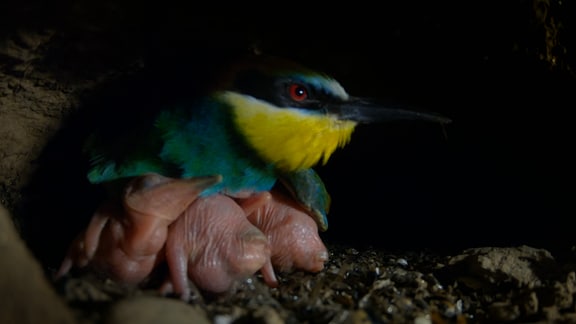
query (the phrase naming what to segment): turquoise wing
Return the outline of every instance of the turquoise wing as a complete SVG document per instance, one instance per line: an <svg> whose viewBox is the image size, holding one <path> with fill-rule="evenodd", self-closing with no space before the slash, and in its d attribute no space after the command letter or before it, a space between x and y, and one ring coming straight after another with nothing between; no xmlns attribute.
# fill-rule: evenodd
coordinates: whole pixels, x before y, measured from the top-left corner
<svg viewBox="0 0 576 324"><path fill-rule="evenodd" d="M324 184L318 174L312 169L306 169L304 170L290 173L280 177L281 182L298 202L304 206L313 217L321 231L326 231L328 228L327 214L329 211L331 200L330 196L326 189Z"/></svg>
<svg viewBox="0 0 576 324"><path fill-rule="evenodd" d="M101 132L97 132L88 137L84 145L84 153L88 158L90 165L87 176L90 183L102 183L119 179L142 175L150 172L162 174L166 176L178 176L178 170L174 165L162 160L159 156L162 146L162 139L160 134L152 127L145 127L148 125L143 125L129 130L118 136L111 137Z"/></svg>

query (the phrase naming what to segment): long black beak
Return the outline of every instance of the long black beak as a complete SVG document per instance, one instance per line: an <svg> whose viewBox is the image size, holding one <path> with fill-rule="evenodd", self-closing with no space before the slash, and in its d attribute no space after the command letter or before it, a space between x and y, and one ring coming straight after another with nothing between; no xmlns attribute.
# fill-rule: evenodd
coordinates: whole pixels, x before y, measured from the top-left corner
<svg viewBox="0 0 576 324"><path fill-rule="evenodd" d="M332 104L328 108L329 111L338 115L340 119L355 121L359 123L370 123L400 121L424 121L445 124L451 123L451 119L435 113L418 110L407 105L395 103L389 104L377 103L361 98L350 98L349 100Z"/></svg>

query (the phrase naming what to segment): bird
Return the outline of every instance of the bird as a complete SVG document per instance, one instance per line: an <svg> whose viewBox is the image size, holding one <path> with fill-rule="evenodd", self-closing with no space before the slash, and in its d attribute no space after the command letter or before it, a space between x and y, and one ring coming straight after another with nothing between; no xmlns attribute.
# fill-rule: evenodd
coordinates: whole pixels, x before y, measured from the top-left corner
<svg viewBox="0 0 576 324"><path fill-rule="evenodd" d="M288 59L261 54L245 57L212 73L183 74L191 78L161 79L152 85L165 84L164 88L142 87L149 84L128 78L129 88L112 83L113 91L101 102L114 102L111 106L95 104L95 115L88 114L83 118L81 139L83 156L82 171L85 181L99 193L93 200L98 204L84 230L73 240L55 275L55 280L66 276L73 267L86 267L124 284L143 284L162 263L169 273L161 290L165 293L171 290L185 300L190 296L189 280L212 293L227 291L236 281L259 271L268 287L278 286L275 270L282 272L297 270L320 272L328 258L328 252L318 233L327 230L331 196L314 167L327 163L334 152L349 143L356 128L362 124L404 120L420 120L445 124L451 120L438 114L394 105L381 105L370 99L351 96L339 82L327 74L309 68ZM81 188L73 185L67 189L77 191Z"/></svg>
<svg viewBox="0 0 576 324"><path fill-rule="evenodd" d="M269 190L278 183L283 184L296 200L312 213L321 230L326 230L330 197L320 178L314 170L315 166L327 163L332 154L349 143L358 125L403 120L419 120L444 124L449 123L450 119L439 114L395 106L380 105L369 99L349 95L342 85L328 74L314 70L288 59L269 55L252 55L222 69L203 91L195 91L195 95L174 100L142 115L146 116L121 127L121 133L107 134L104 126L89 136L83 149L89 161L88 180L93 184L114 183L147 173L156 173L165 176L185 179L213 175L221 176L221 182L203 190L200 197L219 193L235 196Z"/></svg>

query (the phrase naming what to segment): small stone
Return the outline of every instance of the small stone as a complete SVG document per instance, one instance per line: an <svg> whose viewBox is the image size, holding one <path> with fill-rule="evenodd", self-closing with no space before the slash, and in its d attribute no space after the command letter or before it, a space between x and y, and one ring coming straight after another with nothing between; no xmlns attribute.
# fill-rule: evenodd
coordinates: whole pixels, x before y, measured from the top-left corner
<svg viewBox="0 0 576 324"><path fill-rule="evenodd" d="M139 296L119 301L113 306L108 313L104 322L106 324L151 324L155 323L176 324L186 324L190 323L207 324L211 323L205 312L197 306L191 305L178 300L160 297L144 296Z"/></svg>
<svg viewBox="0 0 576 324"><path fill-rule="evenodd" d="M518 287L527 287L531 288L540 286L542 282L537 273L533 270L534 268L543 269L554 265L554 258L547 250L534 248L527 246L519 246L521 247L501 248L490 247L486 248L478 248L465 250L462 254L451 259L448 266L452 268L459 276L465 284L470 284L471 286L496 285L503 283L511 283Z"/></svg>
<svg viewBox="0 0 576 324"><path fill-rule="evenodd" d="M263 306L254 312L254 317L258 319L261 319L262 323L271 324L280 324L284 323L284 321L280 316L276 310L268 306Z"/></svg>

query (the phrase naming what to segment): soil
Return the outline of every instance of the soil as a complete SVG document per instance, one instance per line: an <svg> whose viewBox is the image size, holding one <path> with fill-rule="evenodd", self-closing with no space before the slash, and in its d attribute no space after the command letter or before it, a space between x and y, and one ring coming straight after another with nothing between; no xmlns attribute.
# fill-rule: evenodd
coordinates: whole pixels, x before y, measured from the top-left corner
<svg viewBox="0 0 576 324"><path fill-rule="evenodd" d="M328 30L280 27L275 20L243 20L241 15L194 15L177 8L149 8L127 2L34 2L6 6L0 13L3 22L0 38L0 200L6 211L1 211L0 242L0 293L8 302L0 306L0 323L151 323L161 319L165 322L260 323L569 323L576 322L576 258L571 220L574 216L574 161L569 148L576 135L569 116L574 106L576 46L567 13L576 8L564 2L541 1L512 1L499 9L469 5L453 17L451 8L437 4L392 5L350 30L338 16L320 18L311 12L302 19L316 19L318 26L333 26ZM418 105L453 118L454 123L445 127L418 124L364 125L357 130L349 146L336 153L328 164L317 168L332 195L329 230L321 234L330 251L330 259L321 273L282 273L279 288L267 288L257 274L225 295L213 296L196 291L189 304L158 293L154 285L129 288L87 272L75 272L58 282L50 279L71 238L82 228L98 194L83 186L77 171L82 169L73 149L87 131L75 118L85 109L99 112L99 124L116 117L113 108L123 105L137 106L149 100L162 100L174 88L185 89L199 67L205 70L227 56L260 51L291 58L334 75L352 94ZM100 97L104 89L142 97L111 104ZM143 69L154 82L152 88L140 88ZM172 18L164 24L158 23L165 14Z"/></svg>

